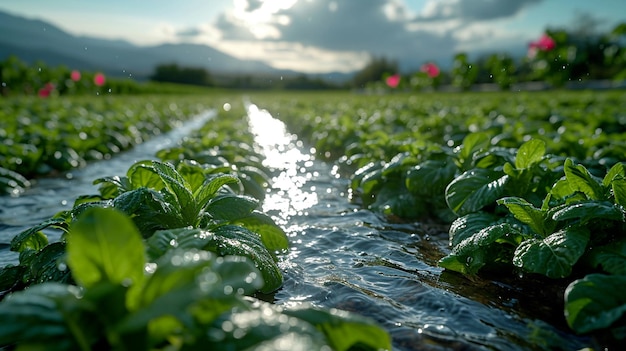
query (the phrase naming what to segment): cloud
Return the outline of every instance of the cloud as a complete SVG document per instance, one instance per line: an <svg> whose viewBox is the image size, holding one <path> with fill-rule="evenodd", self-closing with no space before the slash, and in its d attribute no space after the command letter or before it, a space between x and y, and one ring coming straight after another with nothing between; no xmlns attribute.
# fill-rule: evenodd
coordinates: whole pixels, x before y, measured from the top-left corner
<svg viewBox="0 0 626 351"><path fill-rule="evenodd" d="M188 29L178 30L175 34L176 36L181 37L196 37L202 34L202 32L200 28L186 28Z"/></svg>
<svg viewBox="0 0 626 351"><path fill-rule="evenodd" d="M216 28L221 32L223 41L229 42L230 47L237 46L232 42L250 41L255 40L255 48L259 51L259 41L269 47L275 48L278 42L282 48L291 47L305 62L321 64L318 70L332 69L332 52L336 53L337 62L342 62L341 67L347 67L347 57L361 58L353 62L364 63L370 54L396 59L405 68L417 68L425 61L448 59L452 56L456 43L450 32L437 32L411 27L415 18L403 2L396 0L346 0L342 1L330 0L301 0L292 2L289 6L277 6L275 1L255 2L255 6L250 6L250 1L244 1L230 13L222 14L215 23ZM286 67L290 61L294 66L298 57L290 54L288 59L284 58L280 60ZM353 64L352 70L360 69ZM269 48L267 52L277 52Z"/></svg>
<svg viewBox="0 0 626 351"><path fill-rule="evenodd" d="M420 20L438 21L455 19L459 19L472 22L477 21L490 20L514 16L530 6L541 3L544 0L429 0L419 17Z"/></svg>

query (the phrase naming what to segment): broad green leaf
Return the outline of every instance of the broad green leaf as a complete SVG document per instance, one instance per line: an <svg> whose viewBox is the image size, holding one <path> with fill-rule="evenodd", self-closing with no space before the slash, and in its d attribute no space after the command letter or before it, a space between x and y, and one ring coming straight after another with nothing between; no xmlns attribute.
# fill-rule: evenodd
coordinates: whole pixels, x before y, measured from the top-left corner
<svg viewBox="0 0 626 351"><path fill-rule="evenodd" d="M541 140L537 139L531 139L520 146L517 152L515 160L515 167L518 169L526 169L542 161L546 149L545 142Z"/></svg>
<svg viewBox="0 0 626 351"><path fill-rule="evenodd" d="M391 350L392 348L390 337L381 327L377 326L373 320L356 315L345 311L335 310L329 311L308 307L309 308L302 307L294 309L286 309L283 313L305 321L315 326L317 329L322 331L333 350L342 351L347 351L357 346L368 348L372 350Z"/></svg>
<svg viewBox="0 0 626 351"><path fill-rule="evenodd" d="M586 201L588 202L577 203L569 205L565 205L552 214L552 218L556 221L563 221L571 219L577 219L584 223L593 220L603 219L617 221L624 221L624 213L620 206L617 206L607 201Z"/></svg>
<svg viewBox="0 0 626 351"><path fill-rule="evenodd" d="M550 191L551 195L558 199L564 199L574 194L574 190L570 187L569 182L564 178L563 178L555 182Z"/></svg>
<svg viewBox="0 0 626 351"><path fill-rule="evenodd" d="M517 236L520 234L507 223L503 223L484 228L477 233L465 239L455 246L450 254L442 258L438 263L440 267L466 274L475 274L483 267L489 263L498 261L506 258L497 256L497 254L503 254L503 244L510 242L509 236Z"/></svg>
<svg viewBox="0 0 626 351"><path fill-rule="evenodd" d="M481 212L474 212L458 218L451 224L449 231L449 236L450 246L454 247L460 243L460 242L485 228L486 228L494 224L500 217L489 213Z"/></svg>
<svg viewBox="0 0 626 351"><path fill-rule="evenodd" d="M103 199L111 199L115 197L124 192L131 190L132 186L128 178L126 177L112 176L114 177L105 177L94 180L93 183L95 185L100 184L99 191Z"/></svg>
<svg viewBox="0 0 626 351"><path fill-rule="evenodd" d="M597 268L601 268L606 272L615 275L626 275L626 239L621 239L621 240L605 245L591 248L589 252L589 261L592 266Z"/></svg>
<svg viewBox="0 0 626 351"><path fill-rule="evenodd" d="M573 191L579 191L583 193L591 200L605 200L605 196L600 182L593 177L583 165L575 165L572 160L568 158L564 164L564 172L569 185Z"/></svg>
<svg viewBox="0 0 626 351"><path fill-rule="evenodd" d="M45 221L40 224L25 230L20 233L12 239L10 247L11 251L20 252L27 249L32 249L36 246L40 246L44 241L48 240L41 237L46 235L40 232L42 230L50 227L55 228L60 228L65 230L67 227L66 219L62 218L52 218Z"/></svg>
<svg viewBox="0 0 626 351"><path fill-rule="evenodd" d="M69 265L76 281L81 285L88 288L102 281L108 281L115 284L122 284L127 285L140 282L143 278L143 271L145 259L143 242L139 233L129 217L115 210L98 208L93 208L88 210L76 221L72 223L68 237L67 252Z"/></svg>
<svg viewBox="0 0 626 351"><path fill-rule="evenodd" d="M153 166L164 184L166 189L175 197L169 202L174 202L180 210L182 217L187 225L194 225L200 210L191 192L189 184L186 181L174 168L171 164L157 161L152 161Z"/></svg>
<svg viewBox="0 0 626 351"><path fill-rule="evenodd" d="M424 217L428 210L424 202L409 192L402 181L385 181L374 198L375 201L368 206L368 208L388 216L393 216L407 219Z"/></svg>
<svg viewBox="0 0 626 351"><path fill-rule="evenodd" d="M258 206L258 200L251 197L236 195L227 194L214 197L205 207L205 211L210 214L213 219L220 221L224 220L227 221L232 221L249 216Z"/></svg>
<svg viewBox="0 0 626 351"><path fill-rule="evenodd" d="M239 180L236 176L228 174L220 174L210 178L209 180L205 181L204 185L196 190L193 194L199 207L202 208L211 200L222 186L229 184L235 184L239 182Z"/></svg>
<svg viewBox="0 0 626 351"><path fill-rule="evenodd" d="M493 203L503 195L509 176L498 171L485 169L473 169L462 174L453 180L446 188L446 201L450 209L460 216L480 210L485 206Z"/></svg>
<svg viewBox="0 0 626 351"><path fill-rule="evenodd" d="M263 212L255 211L248 216L238 219L232 224L239 224L260 235L262 241L266 248L271 252L287 250L289 247L288 237L282 228L275 223L273 219Z"/></svg>
<svg viewBox="0 0 626 351"><path fill-rule="evenodd" d="M42 231L38 231L27 237L21 244L17 251L20 252L27 249L33 250L37 251L42 249L48 245L48 238Z"/></svg>
<svg viewBox="0 0 626 351"><path fill-rule="evenodd" d="M29 272L32 283L37 283L37 284L49 281L53 281L66 283L71 282L71 277L70 272L65 262L66 244L62 242L56 242L47 246L33 255L29 260Z"/></svg>
<svg viewBox="0 0 626 351"><path fill-rule="evenodd" d="M203 333L204 340L198 342L198 349L202 348L211 349L261 351L265 350L280 351L332 350L322 331L306 321L282 312L280 307L260 301L247 310L240 311L224 314L211 325L210 330L219 330L219 333ZM239 336L237 331L245 331L245 337ZM347 333L344 337L351 339ZM226 330L224 325L229 326Z"/></svg>
<svg viewBox="0 0 626 351"><path fill-rule="evenodd" d="M626 171L624 167L624 163L619 162L621 163L617 163L611 167L605 176L602 181L602 185L605 187L609 187L613 181L617 178L621 178L622 179L626 178Z"/></svg>
<svg viewBox="0 0 626 351"><path fill-rule="evenodd" d="M158 175L156 170L153 166L152 161L146 160L137 162L130 167L127 172L127 176L131 185L131 189L136 189L140 187L144 187L152 189L159 191L164 188L165 185L162 179Z"/></svg>
<svg viewBox="0 0 626 351"><path fill-rule="evenodd" d="M140 231L143 237L149 237L157 230L168 228L179 228L189 225L182 216L179 208L164 198L164 194L151 189L142 187L122 194L113 200L113 204L115 208L121 211L130 217Z"/></svg>
<svg viewBox="0 0 626 351"><path fill-rule="evenodd" d="M569 227L550 235L542 240L534 239L523 241L516 250L513 259L513 264L518 267L522 268L527 272L542 274L548 277L557 279L566 277L570 275L573 266L584 253L590 238L590 233L586 228L578 227Z"/></svg>
<svg viewBox="0 0 626 351"><path fill-rule="evenodd" d="M243 188L243 194L251 196L262 202L266 196L266 188L268 183L260 183L256 181L256 180L245 173L238 173L238 177L240 181Z"/></svg>
<svg viewBox="0 0 626 351"><path fill-rule="evenodd" d="M515 197L506 197L496 201L500 204L504 204L514 216L517 219L523 223L527 224L534 232L544 237L552 233L556 224L549 218L544 218L544 212L540 209L537 208L523 198Z"/></svg>
<svg viewBox="0 0 626 351"><path fill-rule="evenodd" d="M217 228L213 231L215 238L215 250L220 256L233 255L244 256L249 258L261 272L265 286L260 290L265 293L269 293L274 291L282 286L282 275L272 256L263 244L258 234L250 231L243 227L231 225L225 225Z"/></svg>
<svg viewBox="0 0 626 351"><path fill-rule="evenodd" d="M93 327L97 328L97 321L88 319L87 314L77 311L80 293L79 289L74 286L50 282L36 285L24 291L13 293L0 303L0 314L2 318L0 325L0 345L7 345L18 344L25 349L30 345L40 345L46 343L46 350L91 349L90 345L93 341Z"/></svg>
<svg viewBox="0 0 626 351"><path fill-rule="evenodd" d="M383 166L379 163L370 162L365 165L359 168L354 174L351 178L351 186L354 190L355 189L360 186L361 183L364 177L368 174L373 171L380 170Z"/></svg>
<svg viewBox="0 0 626 351"><path fill-rule="evenodd" d="M572 282L567 288L565 292L565 315L568 325L574 330L579 333L585 333L610 327L612 323L620 319L626 312L626 294L624 294L624 286L626 286L626 275L614 275L590 274L583 278Z"/></svg>
<svg viewBox="0 0 626 351"><path fill-rule="evenodd" d="M613 179L611 183L611 187L613 194L615 203L619 204L621 206L626 208L626 179L620 176Z"/></svg>
<svg viewBox="0 0 626 351"><path fill-rule="evenodd" d="M203 249L214 240L214 235L209 231L193 228L177 228L173 229L156 231L151 237L146 240L147 250L149 257L154 260L164 255L167 251L178 248L183 250L188 249Z"/></svg>
<svg viewBox="0 0 626 351"><path fill-rule="evenodd" d="M360 184L359 182L359 187L364 195L368 196L375 192L375 190L379 188L384 184L382 172L382 169L379 168L365 174L362 178Z"/></svg>
<svg viewBox="0 0 626 351"><path fill-rule="evenodd" d="M441 197L445 196L445 190L448 184L453 180L457 170L456 166L452 160L427 160L407 171L405 183L407 188L411 193L424 196Z"/></svg>
<svg viewBox="0 0 626 351"><path fill-rule="evenodd" d="M197 161L193 160L184 160L178 163L176 167L177 172L184 178L189 185L191 192L193 193L199 189L204 183L207 178L204 170Z"/></svg>
<svg viewBox="0 0 626 351"><path fill-rule="evenodd" d="M15 266L11 265L8 265L0 268L0 298L2 298L6 292L10 291L14 288L20 286L20 283L25 274L26 267L22 265Z"/></svg>
<svg viewBox="0 0 626 351"><path fill-rule="evenodd" d="M170 185L164 178L165 175L169 180L169 182L175 183L180 186L189 190L190 186L182 176L174 167L171 163L159 162L161 161L152 160L151 163L157 173L161 178L164 182L166 187L169 187Z"/></svg>
<svg viewBox="0 0 626 351"><path fill-rule="evenodd" d="M467 134L463 140L460 150L459 154L459 158L462 164L468 167L477 152L488 147L490 142L490 138L487 133L477 132L479 133L471 133Z"/></svg>
<svg viewBox="0 0 626 351"><path fill-rule="evenodd" d="M213 318L239 304L242 295L252 293L262 285L258 272L249 260L242 257L216 257L210 252L192 249L185 250L176 249L169 252L154 263L156 269L153 274L148 277L143 286L139 286L133 293L134 298L129 307L133 313L126 318L119 326L119 330L126 332L140 328L156 318L169 315L173 316L182 321L187 320L190 306L223 299L224 303L212 304L213 307L221 306L219 311L212 311Z"/></svg>
<svg viewBox="0 0 626 351"><path fill-rule="evenodd" d="M384 177L395 176L405 171L408 165L404 160L411 160L414 158L408 153L404 152L396 155L388 162L383 166L382 170L382 174Z"/></svg>

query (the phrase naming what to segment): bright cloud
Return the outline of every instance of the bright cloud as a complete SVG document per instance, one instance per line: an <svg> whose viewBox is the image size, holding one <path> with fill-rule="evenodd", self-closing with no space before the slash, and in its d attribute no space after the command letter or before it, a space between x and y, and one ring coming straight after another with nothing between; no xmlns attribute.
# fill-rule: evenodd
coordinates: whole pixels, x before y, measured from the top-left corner
<svg viewBox="0 0 626 351"><path fill-rule="evenodd" d="M402 69L415 70L426 62L435 62L445 66L457 52L483 52L509 49L518 43L524 49L528 34L507 28L507 24L543 2L543 0L427 0L421 9L410 8L404 0L233 0L233 6L219 15L210 23L177 30L175 35L181 40L206 43L236 57L263 61L277 68L296 70L306 72L355 71L366 63L371 55L384 56L398 61Z"/></svg>
<svg viewBox="0 0 626 351"><path fill-rule="evenodd" d="M467 21L473 21L490 20L513 16L530 6L541 3L544 0L429 0L420 15L421 19L426 20L439 21L453 19L461 19Z"/></svg>
<svg viewBox="0 0 626 351"><path fill-rule="evenodd" d="M384 56L398 60L403 65L417 67L427 60L435 60L450 57L454 49L454 39L448 34L410 28L414 17L402 1L394 0L343 0L258 1L242 0L236 1L233 11L223 13L214 24L221 34L219 47L236 56L255 56L277 67L301 70L308 67L305 71L335 70L344 71L357 69L368 60L370 55Z"/></svg>

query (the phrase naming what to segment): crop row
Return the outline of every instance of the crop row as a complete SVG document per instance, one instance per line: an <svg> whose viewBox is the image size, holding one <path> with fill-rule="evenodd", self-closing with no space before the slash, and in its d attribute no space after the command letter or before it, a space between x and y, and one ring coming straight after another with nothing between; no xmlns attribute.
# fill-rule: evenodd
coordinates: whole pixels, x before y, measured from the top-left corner
<svg viewBox="0 0 626 351"><path fill-rule="evenodd" d="M29 179L84 166L87 161L106 159L119 152L130 148L154 136L171 130L190 117L209 108L209 104L200 102L198 98L184 98L172 96L147 98L139 97L81 97L50 99L45 100L32 97L24 97L4 99L0 112L0 194L7 193L18 194L30 184Z"/></svg>
<svg viewBox="0 0 626 351"><path fill-rule="evenodd" d="M626 172L624 165L626 150L626 92L552 92L503 94L348 96L322 95L305 99L294 96L266 98L264 107L287 123L290 129L315 146L320 156L336 161L351 180L351 195L353 200L394 220L433 220L448 224L451 252L438 262L445 269L471 275L486 271L519 275L538 275L557 280L570 279L564 294L566 322L578 333L605 332L621 340L626 300L619 292L626 282Z"/></svg>
<svg viewBox="0 0 626 351"><path fill-rule="evenodd" d="M60 212L45 222L19 233L11 242L11 250L19 252L19 263L0 269L0 290L4 298L0 305L3 321L0 325L0 345L54 349L198 349L202 348L239 349L304 350L327 348L346 350L357 344L372 349L390 349L389 336L369 320L340 311L329 311L305 306L287 309L252 298L257 293L270 293L282 286L282 275L277 264L281 252L288 249L287 236L271 218L258 210L270 180L271 171L262 165L262 156L255 152L243 108L239 105L228 112L223 111L178 146L156 152L159 159L140 161L131 166L125 175L114 175L94 180L100 186L98 194L78 196L72 209ZM62 230L61 241L49 243L44 230Z"/></svg>

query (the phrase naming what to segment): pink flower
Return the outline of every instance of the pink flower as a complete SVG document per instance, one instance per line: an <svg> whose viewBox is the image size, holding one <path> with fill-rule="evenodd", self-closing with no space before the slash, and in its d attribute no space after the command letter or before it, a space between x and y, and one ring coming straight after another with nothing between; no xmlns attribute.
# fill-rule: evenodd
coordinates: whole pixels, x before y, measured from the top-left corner
<svg viewBox="0 0 626 351"><path fill-rule="evenodd" d="M94 77L94 84L97 86L102 86L104 85L106 80L104 74L100 73L96 73Z"/></svg>
<svg viewBox="0 0 626 351"><path fill-rule="evenodd" d="M45 98L49 97L51 93L55 88L54 84L48 82L43 87L38 90L38 96L44 98Z"/></svg>
<svg viewBox="0 0 626 351"><path fill-rule="evenodd" d="M81 78L81 73L77 70L73 70L70 75L70 79L75 82L80 80Z"/></svg>
<svg viewBox="0 0 626 351"><path fill-rule="evenodd" d="M431 78L435 78L439 76L440 72L440 70L436 64L432 63L427 63L423 65L422 65L420 70L425 73Z"/></svg>
<svg viewBox="0 0 626 351"><path fill-rule="evenodd" d="M394 74L386 78L386 83L389 87L394 88L395 88L399 85L401 78L402 77L398 74Z"/></svg>
<svg viewBox="0 0 626 351"><path fill-rule="evenodd" d="M555 48L556 46L556 42L551 37L544 33L538 40L530 43L529 46L529 52L534 50L534 51L538 50L543 51L549 51Z"/></svg>

